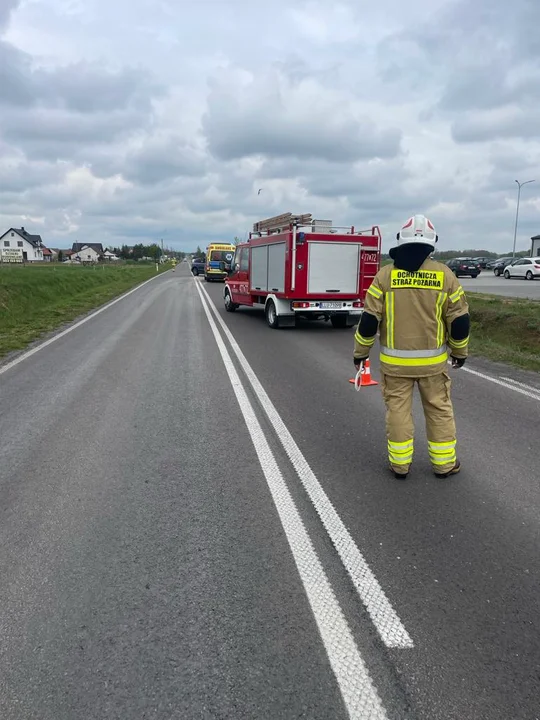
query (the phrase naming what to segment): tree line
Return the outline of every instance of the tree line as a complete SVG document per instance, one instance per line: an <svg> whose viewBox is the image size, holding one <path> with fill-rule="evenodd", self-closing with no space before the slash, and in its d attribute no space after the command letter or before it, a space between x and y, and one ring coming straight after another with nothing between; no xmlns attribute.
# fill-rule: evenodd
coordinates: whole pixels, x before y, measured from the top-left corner
<svg viewBox="0 0 540 720"><path fill-rule="evenodd" d="M159 245L155 243L148 245L141 243L131 247L124 245L120 248L115 247L110 249L120 258L126 260L138 261L144 258L149 258L158 263L163 254L169 257L174 257L182 261L186 254L185 252L177 251L166 249L164 253Z"/></svg>

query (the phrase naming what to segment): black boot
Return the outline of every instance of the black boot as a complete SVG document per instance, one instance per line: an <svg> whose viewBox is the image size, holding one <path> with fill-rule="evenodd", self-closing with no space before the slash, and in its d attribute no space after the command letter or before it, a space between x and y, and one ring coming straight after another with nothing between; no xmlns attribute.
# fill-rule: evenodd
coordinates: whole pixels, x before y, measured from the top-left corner
<svg viewBox="0 0 540 720"><path fill-rule="evenodd" d="M445 473L439 473L435 472L435 476L438 478L443 479L448 478L451 476L459 473L461 469L460 461L458 460L457 459L455 466L449 471Z"/></svg>
<svg viewBox="0 0 540 720"><path fill-rule="evenodd" d="M395 479L400 480L406 480L408 476L408 472L402 473L396 472L392 466L390 466L390 470L394 476Z"/></svg>

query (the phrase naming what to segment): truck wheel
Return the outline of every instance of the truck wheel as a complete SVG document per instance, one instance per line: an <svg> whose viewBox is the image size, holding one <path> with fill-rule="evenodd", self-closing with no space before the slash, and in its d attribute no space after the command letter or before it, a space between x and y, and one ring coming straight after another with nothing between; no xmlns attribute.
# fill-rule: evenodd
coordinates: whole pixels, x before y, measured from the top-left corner
<svg viewBox="0 0 540 720"><path fill-rule="evenodd" d="M265 313L268 326L273 329L277 329L279 326L279 319L274 302L271 300L269 300L266 305L265 309Z"/></svg>
<svg viewBox="0 0 540 720"><path fill-rule="evenodd" d="M331 316L331 323L333 327L334 328L339 329L348 327L347 326L347 315L334 315L336 316Z"/></svg>
<svg viewBox="0 0 540 720"><path fill-rule="evenodd" d="M199 275L199 271L198 268L193 268L192 271L192 273L195 277Z"/></svg>
<svg viewBox="0 0 540 720"><path fill-rule="evenodd" d="M227 291L225 294L224 298L225 308L227 312L232 312L236 311L239 306L235 303L233 303L229 292Z"/></svg>

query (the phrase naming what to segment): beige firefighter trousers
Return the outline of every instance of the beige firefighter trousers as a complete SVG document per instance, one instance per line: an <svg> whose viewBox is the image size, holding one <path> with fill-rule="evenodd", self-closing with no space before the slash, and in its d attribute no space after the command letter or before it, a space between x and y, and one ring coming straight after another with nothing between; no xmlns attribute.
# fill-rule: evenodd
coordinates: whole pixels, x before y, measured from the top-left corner
<svg viewBox="0 0 540 720"><path fill-rule="evenodd" d="M456 465L456 432L453 409L450 395L451 381L447 371L433 376L416 378L408 377L399 377L381 374L381 385L386 408L386 423L389 461L393 470L399 473L408 472L414 454L414 428L412 410L414 385L418 384L425 417L429 455L434 471L438 473L446 473Z"/></svg>

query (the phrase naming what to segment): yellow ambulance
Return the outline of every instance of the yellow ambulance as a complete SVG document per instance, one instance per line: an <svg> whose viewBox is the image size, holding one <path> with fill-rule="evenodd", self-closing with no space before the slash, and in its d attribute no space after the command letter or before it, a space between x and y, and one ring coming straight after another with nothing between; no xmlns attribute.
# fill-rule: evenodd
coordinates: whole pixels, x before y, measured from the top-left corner
<svg viewBox="0 0 540 720"><path fill-rule="evenodd" d="M236 250L236 246L232 244L220 243L210 243L206 249L205 278L206 281L212 281L217 280L224 281L228 274Z"/></svg>

